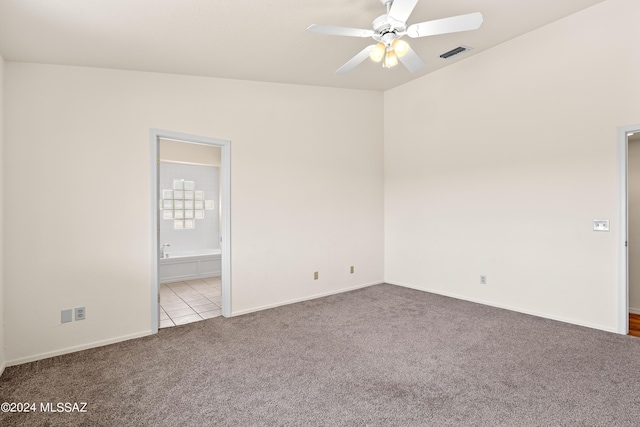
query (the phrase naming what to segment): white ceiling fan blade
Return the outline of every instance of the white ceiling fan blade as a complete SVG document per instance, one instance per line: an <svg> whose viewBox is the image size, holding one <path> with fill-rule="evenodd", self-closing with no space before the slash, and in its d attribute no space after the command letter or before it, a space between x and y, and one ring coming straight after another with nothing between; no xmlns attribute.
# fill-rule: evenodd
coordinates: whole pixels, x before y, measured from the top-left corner
<svg viewBox="0 0 640 427"><path fill-rule="evenodd" d="M357 37L370 37L374 35L373 30L351 28L347 27L331 26L311 24L307 29L308 32L319 34L330 35L346 36Z"/></svg>
<svg viewBox="0 0 640 427"><path fill-rule="evenodd" d="M407 29L407 35L412 38L422 37L470 30L474 30L480 27L483 21L483 15L479 12L446 18L410 25Z"/></svg>
<svg viewBox="0 0 640 427"><path fill-rule="evenodd" d="M396 21L400 22L405 23L414 9L418 1L419 0L394 0L388 14L389 17Z"/></svg>
<svg viewBox="0 0 640 427"><path fill-rule="evenodd" d="M336 74L345 74L352 70L369 57L371 50L376 46L375 44L366 47L336 71Z"/></svg>
<svg viewBox="0 0 640 427"><path fill-rule="evenodd" d="M423 61L415 52L410 46L407 51L402 57L398 57L399 61L402 62L405 67L412 73L416 72L423 68L426 65Z"/></svg>

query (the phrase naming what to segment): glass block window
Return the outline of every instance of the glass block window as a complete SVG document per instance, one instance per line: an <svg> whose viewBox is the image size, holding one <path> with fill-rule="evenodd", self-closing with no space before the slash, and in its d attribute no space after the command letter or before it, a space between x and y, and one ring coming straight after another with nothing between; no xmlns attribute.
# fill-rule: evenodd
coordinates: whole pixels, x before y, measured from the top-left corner
<svg viewBox="0 0 640 427"><path fill-rule="evenodd" d="M171 189L163 189L161 192L162 198L159 204L162 214L163 219L173 221L173 229L195 229L196 220L204 219L205 214L205 210L211 210L215 209L215 204L214 200L206 200L204 191L199 191L195 189L195 182L183 179L173 179L173 184Z"/></svg>

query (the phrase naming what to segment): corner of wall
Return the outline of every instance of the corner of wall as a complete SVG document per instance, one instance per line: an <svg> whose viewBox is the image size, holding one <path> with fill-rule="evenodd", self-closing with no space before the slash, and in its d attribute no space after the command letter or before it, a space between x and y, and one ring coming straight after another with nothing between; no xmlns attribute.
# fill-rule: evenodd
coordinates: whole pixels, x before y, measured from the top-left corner
<svg viewBox="0 0 640 427"><path fill-rule="evenodd" d="M624 312L620 310L617 271L618 259L618 205L616 128L638 121L640 107L629 88L634 87L640 65L624 42L638 36L632 20L640 11L640 3L626 0L605 1L385 92L385 244L384 271L386 283L401 283L432 292L608 331L616 331ZM612 218L612 233L595 233L590 226L592 218ZM480 285L479 276L487 274L488 286ZM544 271L544 275L528 275L526 271Z"/></svg>

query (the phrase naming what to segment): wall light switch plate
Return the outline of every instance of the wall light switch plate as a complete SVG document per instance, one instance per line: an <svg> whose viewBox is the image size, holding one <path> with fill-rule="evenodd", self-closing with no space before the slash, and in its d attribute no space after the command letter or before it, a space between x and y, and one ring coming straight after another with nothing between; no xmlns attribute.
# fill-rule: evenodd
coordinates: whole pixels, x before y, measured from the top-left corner
<svg viewBox="0 0 640 427"><path fill-rule="evenodd" d="M593 230L596 231L603 231L607 232L610 230L609 221L610 220L594 220L593 223Z"/></svg>

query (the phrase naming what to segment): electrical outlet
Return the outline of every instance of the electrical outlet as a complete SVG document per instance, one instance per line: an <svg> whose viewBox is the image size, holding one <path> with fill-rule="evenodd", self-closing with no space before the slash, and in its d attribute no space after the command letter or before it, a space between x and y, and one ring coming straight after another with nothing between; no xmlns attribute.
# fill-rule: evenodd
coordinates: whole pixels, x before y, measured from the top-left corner
<svg viewBox="0 0 640 427"><path fill-rule="evenodd" d="M480 278L480 284L487 284L487 276L485 275L481 275Z"/></svg>
<svg viewBox="0 0 640 427"><path fill-rule="evenodd" d="M609 220L594 220L593 223L593 230L596 231L602 231L606 232L610 231Z"/></svg>
<svg viewBox="0 0 640 427"><path fill-rule="evenodd" d="M354 266L350 266L350 274L353 274L354 272Z"/></svg>
<svg viewBox="0 0 640 427"><path fill-rule="evenodd" d="M314 272L314 280L318 280L318 272Z"/></svg>
<svg viewBox="0 0 640 427"><path fill-rule="evenodd" d="M61 310L61 323L65 323L72 322L72 309Z"/></svg>
<svg viewBox="0 0 640 427"><path fill-rule="evenodd" d="M83 320L86 318L86 314L85 307L77 307L79 308L75 308L75 319L76 321Z"/></svg>

